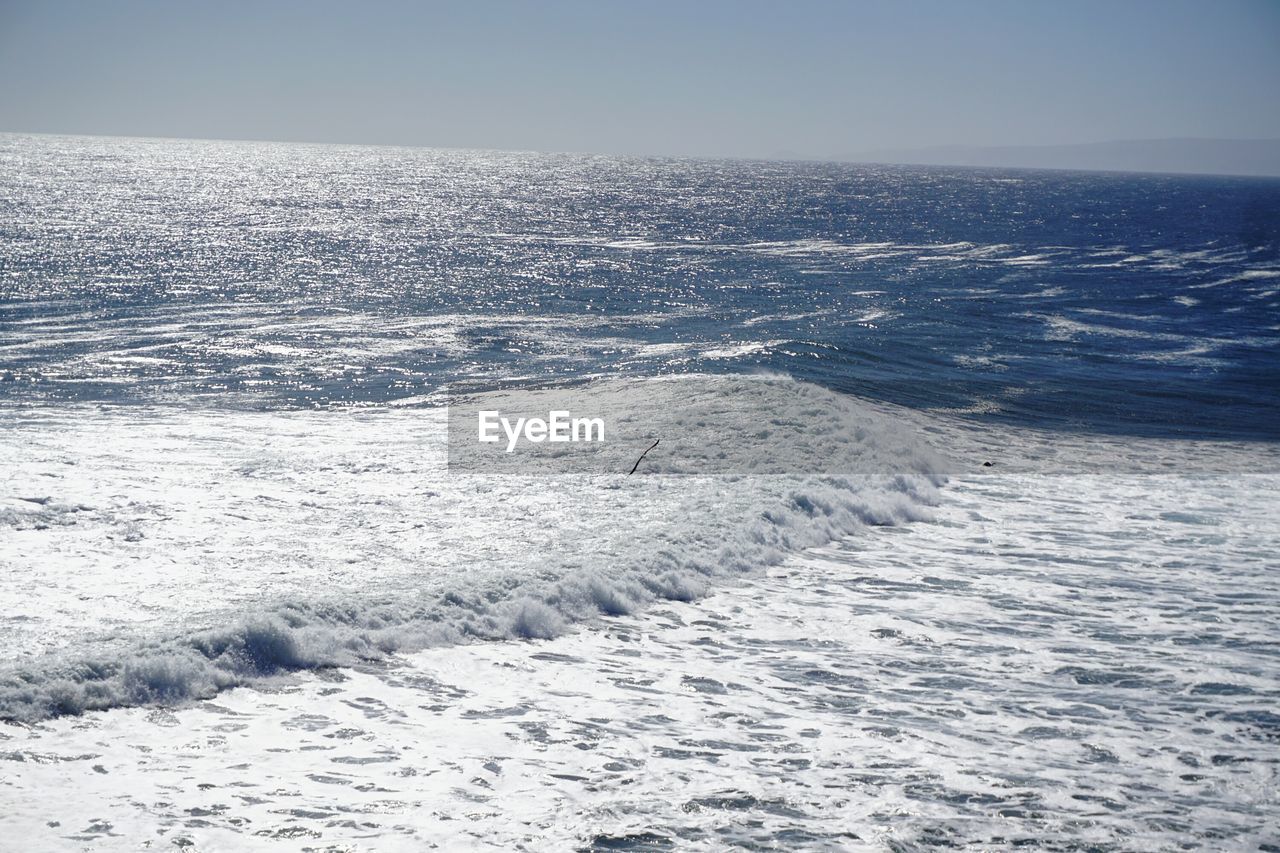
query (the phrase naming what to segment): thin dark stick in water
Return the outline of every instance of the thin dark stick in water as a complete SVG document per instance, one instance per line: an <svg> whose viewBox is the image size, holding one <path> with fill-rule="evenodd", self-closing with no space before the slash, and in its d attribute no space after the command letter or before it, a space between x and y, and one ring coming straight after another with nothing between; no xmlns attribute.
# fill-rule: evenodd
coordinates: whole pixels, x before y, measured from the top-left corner
<svg viewBox="0 0 1280 853"><path fill-rule="evenodd" d="M647 454L659 444L660 439L654 442L651 446L642 453L629 473L629 476L635 473L640 463Z"/></svg>

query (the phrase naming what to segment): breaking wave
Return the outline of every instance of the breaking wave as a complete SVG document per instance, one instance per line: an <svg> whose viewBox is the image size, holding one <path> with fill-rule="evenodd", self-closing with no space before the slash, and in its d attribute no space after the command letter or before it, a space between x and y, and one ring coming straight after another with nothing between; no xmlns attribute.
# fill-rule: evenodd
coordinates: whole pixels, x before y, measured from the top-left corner
<svg viewBox="0 0 1280 853"><path fill-rule="evenodd" d="M22 507L76 506L73 524L24 524L21 509L8 518L35 562L67 560L65 582L124 611L111 631L82 637L71 623L5 628L6 638L31 651L19 666L0 676L0 717L25 721L119 706L182 702L292 670L349 665L439 644L554 637L589 619L633 612L660 600L695 600L713 586L863 528L925 519L947 472L943 458L886 410L798 381L736 377L703 382L635 382L608 390L635 413L652 412L664 435L685 434L678 460L659 457L634 478L621 471L546 477L546 473L467 471L446 465L440 408L385 410L374 413L236 413L121 409L41 425L13 424L4 441L21 449L25 430L39 429L46 452L18 469L17 488L34 487L50 460L77 456L76 478L54 502L21 501ZM718 436L736 436L745 456L783 459L765 474L723 465L725 448L690 442L688 431L710 422ZM189 483L195 470L207 478L182 506L164 506L139 521L137 509L171 498L174 482ZM126 559L143 566L164 556L181 568L165 575L117 571ZM270 551L298 542L287 558L301 568L275 582ZM185 438L163 445L178 430Z"/></svg>

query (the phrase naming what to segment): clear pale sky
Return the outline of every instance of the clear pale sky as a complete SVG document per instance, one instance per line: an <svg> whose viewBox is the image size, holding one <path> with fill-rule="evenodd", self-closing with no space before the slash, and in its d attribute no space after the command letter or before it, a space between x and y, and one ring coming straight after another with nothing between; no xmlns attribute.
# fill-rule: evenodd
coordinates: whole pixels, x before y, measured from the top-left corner
<svg viewBox="0 0 1280 853"><path fill-rule="evenodd" d="M1170 137L1280 137L1280 0L1127 0L920 2L689 0L685 2L499 2L245 2L0 0L0 130L665 154L840 157L868 149L941 145L1024 145Z"/></svg>

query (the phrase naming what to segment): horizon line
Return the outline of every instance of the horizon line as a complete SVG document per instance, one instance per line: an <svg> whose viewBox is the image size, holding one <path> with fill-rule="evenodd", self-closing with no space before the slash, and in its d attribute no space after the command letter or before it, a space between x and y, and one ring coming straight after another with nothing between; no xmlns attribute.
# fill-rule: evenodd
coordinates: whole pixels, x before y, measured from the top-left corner
<svg viewBox="0 0 1280 853"><path fill-rule="evenodd" d="M1032 149L1079 148L1113 145L1169 142L1280 143L1280 137L1214 137L1192 136L1132 138L1070 143L1003 144L995 145L952 143L897 148L887 147L869 149L847 157L825 157L805 155L801 152L760 156L607 152L599 151L444 145L420 143L359 142L268 138L222 137L16 130L0 129L0 136L28 136L95 139L113 139L158 142L191 142L387 149L399 149L613 158L643 160L719 161L773 163L807 163L818 165L886 166L925 169L945 168L984 171L1061 172L1196 177L1223 177L1265 179L1280 179L1280 174L1116 169L1088 169L1073 167L925 163L875 158L882 154L906 155L955 151L1007 151Z"/></svg>

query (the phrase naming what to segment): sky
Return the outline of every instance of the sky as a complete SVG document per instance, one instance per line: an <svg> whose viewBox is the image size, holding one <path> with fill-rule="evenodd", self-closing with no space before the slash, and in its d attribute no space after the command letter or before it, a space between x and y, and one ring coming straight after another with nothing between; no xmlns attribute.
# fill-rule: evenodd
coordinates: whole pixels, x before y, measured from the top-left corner
<svg viewBox="0 0 1280 853"><path fill-rule="evenodd" d="M775 0L754 0L469 2L251 2L0 0L0 131L273 140L694 156L847 158L867 150L945 145L1032 145L1175 137L1280 138L1280 0L1007 0Z"/></svg>

